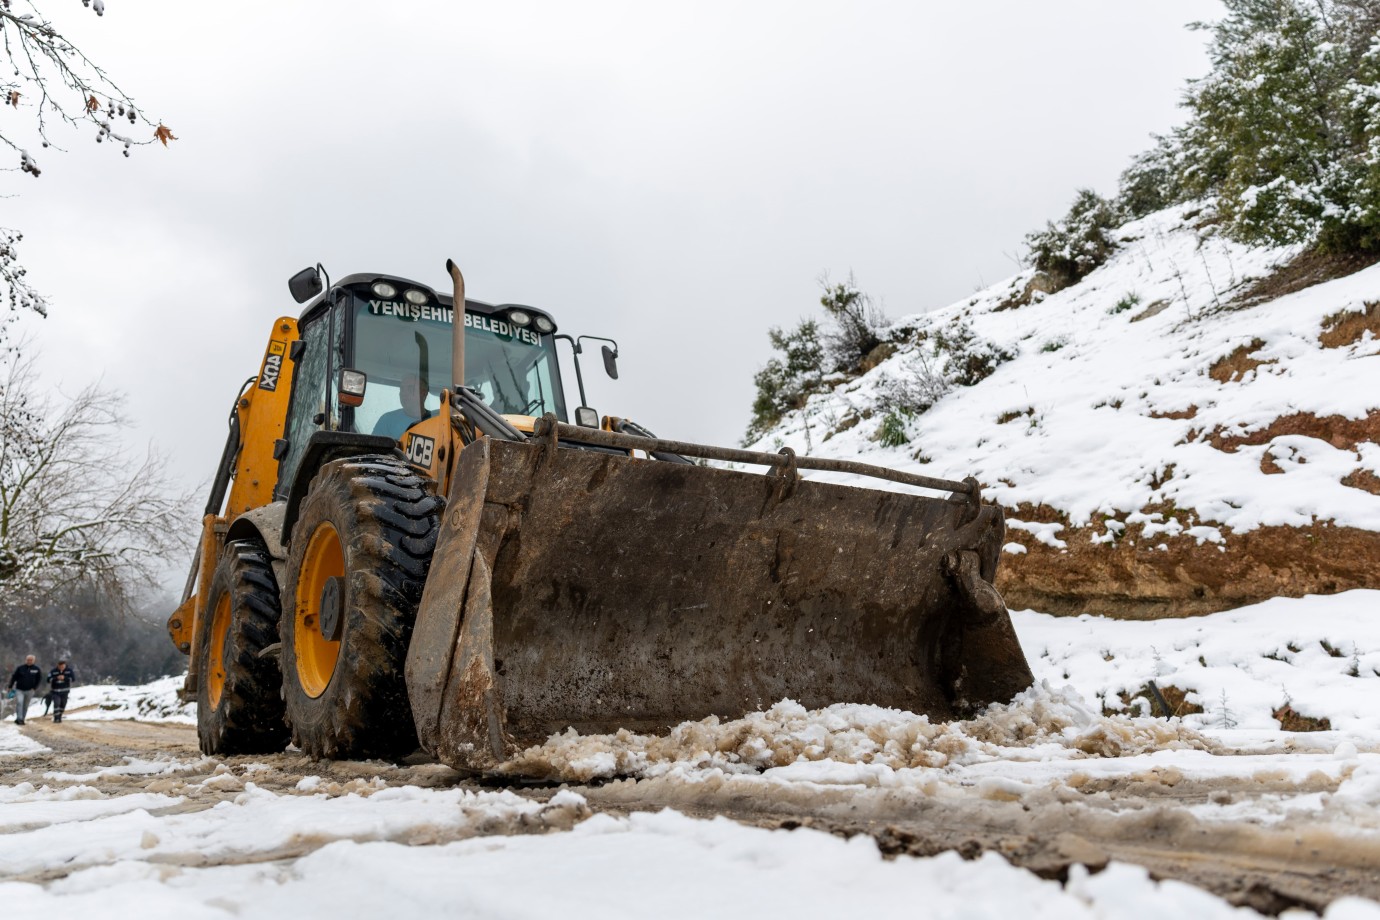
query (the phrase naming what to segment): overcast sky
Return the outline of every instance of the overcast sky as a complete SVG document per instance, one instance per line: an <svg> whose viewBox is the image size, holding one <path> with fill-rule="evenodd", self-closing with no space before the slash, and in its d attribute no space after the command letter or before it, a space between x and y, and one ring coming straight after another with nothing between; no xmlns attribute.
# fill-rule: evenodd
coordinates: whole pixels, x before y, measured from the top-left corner
<svg viewBox="0 0 1380 920"><path fill-rule="evenodd" d="M1015 272L1024 234L1063 213L1080 185L1110 193L1129 158L1178 121L1183 81L1207 71L1202 35L1184 25L1222 14L1215 0L911 2L539 3L109 0L103 19L73 1L45 0L54 21L179 140L122 157L87 133L54 133L68 152L35 149L44 175L0 174L0 225L22 228L30 280L53 300L50 319L30 323L51 380L70 390L98 376L127 395L135 442L156 441L188 483L209 479L224 439L224 421L240 382L255 373L273 317L298 312L285 287L292 272L320 260L334 277L367 270L401 274L446 290L445 258L461 263L473 298L545 307L567 332L609 335L621 342L621 381L606 381L595 356L587 368L591 403L602 412L631 416L667 437L736 444L748 420L754 373L770 355L766 330L817 311L819 275L854 276L894 316L936 308Z"/></svg>

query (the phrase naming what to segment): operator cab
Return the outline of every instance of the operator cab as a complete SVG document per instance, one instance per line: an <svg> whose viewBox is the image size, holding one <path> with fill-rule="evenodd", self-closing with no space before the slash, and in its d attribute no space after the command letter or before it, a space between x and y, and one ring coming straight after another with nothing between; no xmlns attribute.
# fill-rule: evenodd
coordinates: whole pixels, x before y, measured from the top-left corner
<svg viewBox="0 0 1380 920"><path fill-rule="evenodd" d="M280 462L279 491L285 492L313 434L322 431L386 437L398 442L410 427L440 411L440 392L451 385L451 337L455 311L452 297L407 279L389 275L353 274L332 285L322 283L319 269L308 269L289 281L295 299L308 302L299 321L299 340L292 344L290 353L295 369L284 434L277 452ZM546 312L522 305L496 305L465 299L465 381L493 410L529 431L532 418L549 413L566 422L567 412L555 347L556 324Z"/></svg>
<svg viewBox="0 0 1380 920"><path fill-rule="evenodd" d="M348 308L353 333L350 368L366 374L367 382L362 402L347 413L350 430L399 438L412 423L435 414L440 409L440 391L451 384L451 343L453 312L450 299L412 285L401 293L414 299L379 297L379 292L397 292L396 284L375 281L364 293L350 292ZM467 299L465 315L466 382L497 412L504 415L537 417L551 411L565 421L566 409L560 383L551 318L527 308L491 305ZM535 325L538 317L549 330L544 333Z"/></svg>

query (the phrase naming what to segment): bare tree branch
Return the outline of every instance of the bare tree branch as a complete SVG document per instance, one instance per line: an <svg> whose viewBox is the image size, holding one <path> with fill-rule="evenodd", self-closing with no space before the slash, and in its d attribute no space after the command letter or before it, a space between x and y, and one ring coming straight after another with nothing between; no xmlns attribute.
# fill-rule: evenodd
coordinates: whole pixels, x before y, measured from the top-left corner
<svg viewBox="0 0 1380 920"><path fill-rule="evenodd" d="M42 148L56 147L48 131L54 122L74 128L94 128L97 143L110 139L128 157L131 147L176 139L160 122L147 140L136 140L130 132L141 123L151 129L155 125L102 68L75 47L41 12L39 0L0 0L0 53L6 66L0 68L0 112L7 108L33 116L20 123L9 120L0 120L0 147L7 147L18 156L18 170L38 178L42 168L30 152L35 140ZM0 226L0 310L0 343L4 340L5 329L17 314L30 311L46 316L47 302L27 281L14 247L21 238L20 233ZM103 16L105 0L83 0L83 5ZM33 128L27 140L14 133L26 126Z"/></svg>
<svg viewBox="0 0 1380 920"><path fill-rule="evenodd" d="M80 585L100 590L108 602L121 607L142 588L155 583L164 561L187 550L185 522L189 517L193 494L174 492L165 459L151 448L142 458L131 458L121 445L120 396L96 384L67 399L40 388L35 372L35 359L16 347L0 359L0 587L9 602Z"/></svg>

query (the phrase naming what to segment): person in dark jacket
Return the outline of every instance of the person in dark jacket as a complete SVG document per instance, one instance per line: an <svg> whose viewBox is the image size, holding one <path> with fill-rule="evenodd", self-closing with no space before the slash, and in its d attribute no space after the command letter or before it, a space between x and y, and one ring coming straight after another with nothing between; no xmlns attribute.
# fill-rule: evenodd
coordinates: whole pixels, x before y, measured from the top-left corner
<svg viewBox="0 0 1380 920"><path fill-rule="evenodd" d="M15 718L16 724L21 725L25 724L28 708L41 679L42 673L35 663L35 656L29 654L23 664L16 669L8 683L8 689L14 691L17 704Z"/></svg>
<svg viewBox="0 0 1380 920"><path fill-rule="evenodd" d="M69 692L75 680L74 672L68 667L66 660L59 660L56 667L49 672L47 679L53 693L53 719L54 723L61 722L67 701Z"/></svg>

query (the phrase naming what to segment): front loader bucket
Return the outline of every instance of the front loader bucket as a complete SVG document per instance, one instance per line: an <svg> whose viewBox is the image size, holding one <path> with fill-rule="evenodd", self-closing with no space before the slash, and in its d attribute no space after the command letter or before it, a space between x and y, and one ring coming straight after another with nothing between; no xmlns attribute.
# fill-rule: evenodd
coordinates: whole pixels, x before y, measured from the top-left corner
<svg viewBox="0 0 1380 920"><path fill-rule="evenodd" d="M950 719L995 701L1008 701L1033 681L1001 598L991 586L1005 532L1001 511L960 495L938 498L799 480L794 473L763 475L560 447L553 440L516 442L484 438L463 449L406 661L408 691L422 747L451 766L482 772L570 725L581 731L656 730L712 714L731 719L789 697L811 709L845 701L874 704Z"/></svg>

